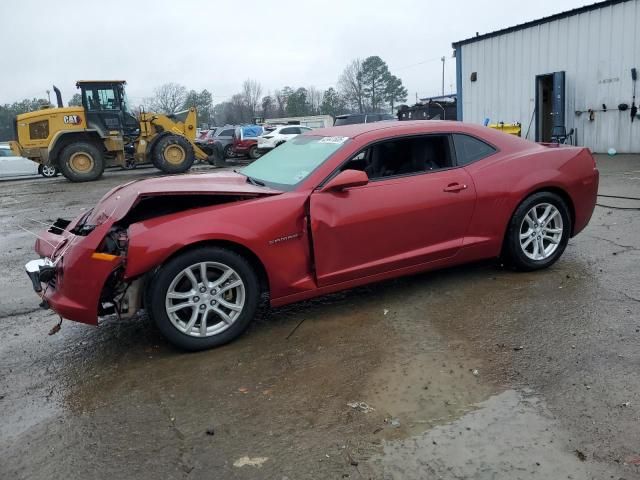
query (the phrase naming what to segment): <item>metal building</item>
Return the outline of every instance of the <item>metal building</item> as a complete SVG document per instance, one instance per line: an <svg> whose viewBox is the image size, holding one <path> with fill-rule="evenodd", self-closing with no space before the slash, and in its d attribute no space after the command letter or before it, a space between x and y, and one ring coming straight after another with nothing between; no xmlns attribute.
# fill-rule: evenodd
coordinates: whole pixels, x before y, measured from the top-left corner
<svg viewBox="0 0 640 480"><path fill-rule="evenodd" d="M550 141L552 135L565 129L569 134L573 128L572 143L589 147L595 152L606 152L610 147L621 153L640 153L640 116L636 108L640 99L633 97L640 75L640 0L608 0L453 43L457 69L457 117L463 121L477 123L518 122L522 124L522 136L537 141Z"/></svg>

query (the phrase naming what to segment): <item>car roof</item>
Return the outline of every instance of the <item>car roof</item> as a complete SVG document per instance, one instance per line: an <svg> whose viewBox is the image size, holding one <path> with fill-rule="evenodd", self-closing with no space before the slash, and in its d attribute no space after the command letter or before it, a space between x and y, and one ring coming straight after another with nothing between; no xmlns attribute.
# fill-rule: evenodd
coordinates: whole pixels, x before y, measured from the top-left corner
<svg viewBox="0 0 640 480"><path fill-rule="evenodd" d="M353 139L360 136L376 132L385 137L417 134L440 133L461 133L475 136L496 146L504 146L509 145L513 148L535 148L539 146L535 143L491 128L476 124L442 120L414 120L410 121L384 121L361 124L354 124L316 129L303 135L347 137Z"/></svg>

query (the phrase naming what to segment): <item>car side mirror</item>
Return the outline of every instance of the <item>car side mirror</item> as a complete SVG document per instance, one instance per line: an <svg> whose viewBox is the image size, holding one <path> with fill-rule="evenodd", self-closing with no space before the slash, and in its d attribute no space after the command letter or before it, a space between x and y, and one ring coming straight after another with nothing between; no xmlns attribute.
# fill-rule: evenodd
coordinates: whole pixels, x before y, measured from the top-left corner
<svg viewBox="0 0 640 480"><path fill-rule="evenodd" d="M366 185L369 181L368 175L364 171L348 169L341 172L322 187L321 192L336 191L341 191L348 188Z"/></svg>

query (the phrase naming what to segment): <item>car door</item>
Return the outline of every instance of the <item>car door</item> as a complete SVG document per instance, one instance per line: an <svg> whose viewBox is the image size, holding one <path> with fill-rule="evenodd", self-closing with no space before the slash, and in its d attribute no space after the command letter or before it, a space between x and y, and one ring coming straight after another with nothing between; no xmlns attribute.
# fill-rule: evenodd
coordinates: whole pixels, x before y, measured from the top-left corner
<svg viewBox="0 0 640 480"><path fill-rule="evenodd" d="M318 285L324 286L411 266L453 257L460 249L473 212L476 196L471 176L462 168L452 168L450 135L428 135L410 139L386 141L359 153L343 166L343 170L353 168L366 170L371 180L367 185L350 188L340 192L315 190L310 199L310 213L315 269ZM382 147L395 143L403 147L386 150ZM401 145L411 139L419 141L408 145ZM413 162L413 167L400 165ZM429 145L430 140L438 146Z"/></svg>
<svg viewBox="0 0 640 480"><path fill-rule="evenodd" d="M287 127L282 129L279 133L279 136L281 140L287 141L297 135L300 134L300 129L297 127Z"/></svg>

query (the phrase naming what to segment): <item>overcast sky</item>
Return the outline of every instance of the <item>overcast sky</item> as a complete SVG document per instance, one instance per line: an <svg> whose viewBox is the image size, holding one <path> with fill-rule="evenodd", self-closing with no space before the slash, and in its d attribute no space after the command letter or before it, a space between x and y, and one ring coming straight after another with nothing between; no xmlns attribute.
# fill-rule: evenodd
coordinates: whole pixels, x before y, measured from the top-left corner
<svg viewBox="0 0 640 480"><path fill-rule="evenodd" d="M178 82L190 89L209 89L217 103L238 92L244 79L253 78L262 83L264 94L284 86L328 88L335 85L344 66L353 58L379 54L388 64L391 72L402 79L409 92L409 99L440 94L442 57L446 57L445 90L455 91L455 61L452 57L451 42L592 3L581 0L492 1L474 0L348 0L207 1L171 0L140 1L40 0L0 0L0 59L2 66L0 80L0 105L28 97L46 97L46 91L54 82L62 91L65 104L75 91L75 81L79 79L126 79L133 104L152 93L154 87L167 82Z"/></svg>

